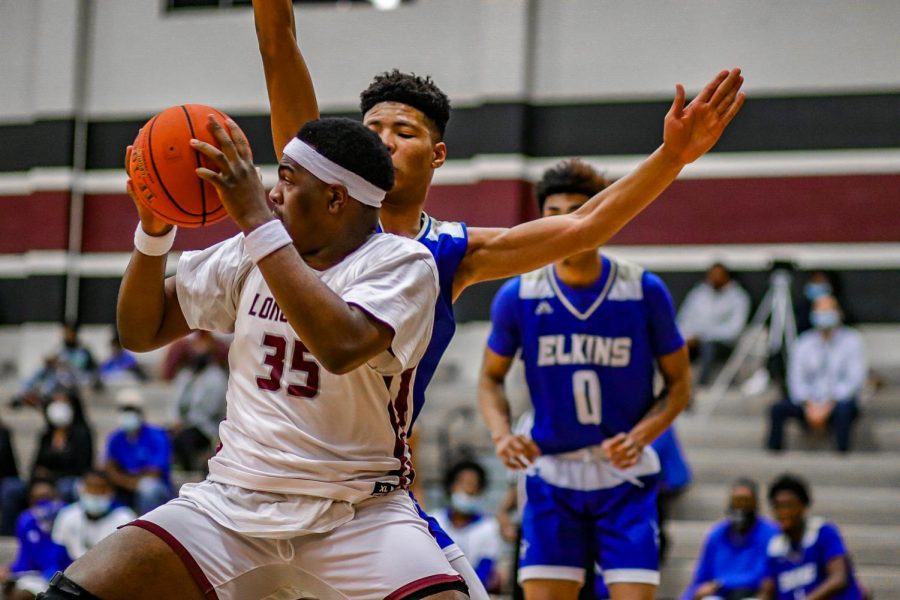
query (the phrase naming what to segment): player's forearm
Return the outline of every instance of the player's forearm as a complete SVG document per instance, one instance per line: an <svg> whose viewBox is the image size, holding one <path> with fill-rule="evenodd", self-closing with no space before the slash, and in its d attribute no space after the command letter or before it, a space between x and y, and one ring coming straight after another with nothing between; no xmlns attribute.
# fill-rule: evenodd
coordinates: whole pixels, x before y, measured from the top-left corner
<svg viewBox="0 0 900 600"><path fill-rule="evenodd" d="M253 5L257 37L263 65L270 107L272 134L276 158L280 157L282 150L287 143L305 123L320 117L312 79L297 42L292 1L288 0L257 0Z"/></svg>
<svg viewBox="0 0 900 600"><path fill-rule="evenodd" d="M583 220L583 233L584 237L581 250L587 250L605 244L632 219L654 201L677 177L685 165L675 159L661 146L634 170L595 196L576 212L573 216Z"/></svg>
<svg viewBox="0 0 900 600"><path fill-rule="evenodd" d="M347 372L359 366L388 348L391 340L384 340L364 312L349 305L317 277L315 273L303 261L293 245L288 245L260 260L258 265L276 301L293 329L321 365L327 370L338 374Z"/></svg>
<svg viewBox="0 0 900 600"><path fill-rule="evenodd" d="M498 380L486 374L482 374L479 381L478 392L479 407L492 438L495 442L502 437L511 433L511 428L509 412L509 403L505 391L502 379Z"/></svg>
<svg viewBox="0 0 900 600"><path fill-rule="evenodd" d="M165 278L166 256L147 256L135 249L120 285L116 315L118 332L122 346L129 350L142 352L151 350L160 346L157 340L164 319L166 303L165 286Z"/></svg>
<svg viewBox="0 0 900 600"><path fill-rule="evenodd" d="M677 417L687 406L690 400L691 388L690 369L685 369L675 376L665 376L666 380L667 394L656 403L642 420L631 430L630 435L634 438L643 446L649 445L659 437L665 430L669 428Z"/></svg>

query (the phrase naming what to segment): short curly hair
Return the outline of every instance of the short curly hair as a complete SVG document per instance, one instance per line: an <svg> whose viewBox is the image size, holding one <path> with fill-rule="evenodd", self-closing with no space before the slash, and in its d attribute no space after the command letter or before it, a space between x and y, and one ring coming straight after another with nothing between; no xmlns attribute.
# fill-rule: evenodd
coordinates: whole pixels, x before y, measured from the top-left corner
<svg viewBox="0 0 900 600"><path fill-rule="evenodd" d="M394 169L390 153L377 134L356 121L344 118L326 118L310 121L304 125L296 137L314 147L319 153L335 163L356 174L384 191L388 191L394 186Z"/></svg>
<svg viewBox="0 0 900 600"><path fill-rule="evenodd" d="M360 109L363 115L380 102L398 102L412 107L422 112L433 124L442 140L450 114L450 102L447 96L434 82L430 76L421 77L411 73L404 73L396 69L376 75L371 84L360 94Z"/></svg>
<svg viewBox="0 0 900 600"><path fill-rule="evenodd" d="M544 172L543 176L536 186L536 197L539 209L543 211L544 205L548 197L555 194L583 194L590 198L606 188L608 183L604 176L584 161L572 158L561 162Z"/></svg>
<svg viewBox="0 0 900 600"><path fill-rule="evenodd" d="M809 506L812 501L807 482L800 477L786 472L770 484L768 492L768 500L772 503L779 492L788 492L794 494L801 503L805 506Z"/></svg>

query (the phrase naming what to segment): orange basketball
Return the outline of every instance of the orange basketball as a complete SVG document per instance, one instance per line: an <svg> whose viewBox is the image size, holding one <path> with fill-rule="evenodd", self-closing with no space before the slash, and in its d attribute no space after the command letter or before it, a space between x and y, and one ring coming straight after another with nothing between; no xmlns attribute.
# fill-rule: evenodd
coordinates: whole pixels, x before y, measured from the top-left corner
<svg viewBox="0 0 900 600"><path fill-rule="evenodd" d="M198 104L185 104L168 108L152 118L143 126L133 144L129 167L134 190L139 200L161 219L172 224L185 227L198 227L219 221L228 215L214 187L198 177L195 171L199 166L218 171L215 164L190 146L189 142L193 137L219 147L207 128L208 115L213 114L215 119L224 127L227 116L215 108Z"/></svg>

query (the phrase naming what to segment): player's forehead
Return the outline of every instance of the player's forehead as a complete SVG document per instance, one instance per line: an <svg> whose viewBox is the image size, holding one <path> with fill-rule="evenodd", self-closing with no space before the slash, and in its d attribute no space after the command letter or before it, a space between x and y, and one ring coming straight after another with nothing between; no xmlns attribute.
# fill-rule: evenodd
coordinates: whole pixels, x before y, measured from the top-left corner
<svg viewBox="0 0 900 600"><path fill-rule="evenodd" d="M556 193L550 195L545 199L544 206L545 210L550 209L562 210L575 206L580 206L589 200L588 195L577 193Z"/></svg>
<svg viewBox="0 0 900 600"><path fill-rule="evenodd" d="M300 180L309 179L321 182L318 178L305 168L294 160L283 154L278 164L278 173L280 177L288 175L295 180Z"/></svg>
<svg viewBox="0 0 900 600"><path fill-rule="evenodd" d="M377 125L386 126L399 126L404 125L426 129L429 125L428 117L420 110L402 102L390 101L387 101L376 104L363 115L363 123L367 126Z"/></svg>

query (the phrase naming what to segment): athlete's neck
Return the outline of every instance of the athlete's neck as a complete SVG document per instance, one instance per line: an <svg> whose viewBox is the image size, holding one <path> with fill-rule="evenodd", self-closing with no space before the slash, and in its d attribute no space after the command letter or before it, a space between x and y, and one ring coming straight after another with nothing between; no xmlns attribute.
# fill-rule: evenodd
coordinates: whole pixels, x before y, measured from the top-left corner
<svg viewBox="0 0 900 600"><path fill-rule="evenodd" d="M323 271L337 264L368 241L370 235L374 234L374 230L362 236L337 236L334 243L319 249L302 254L301 257L309 267L318 271Z"/></svg>
<svg viewBox="0 0 900 600"><path fill-rule="evenodd" d="M554 264L554 270L558 279L567 286L575 288L586 288L596 283L603 274L603 264L598 252L593 250L563 260Z"/></svg>
<svg viewBox="0 0 900 600"><path fill-rule="evenodd" d="M409 238L415 238L418 234L421 227L422 211L422 205L418 204L406 206L398 206L385 203L380 210L380 220L382 228L385 232Z"/></svg>

